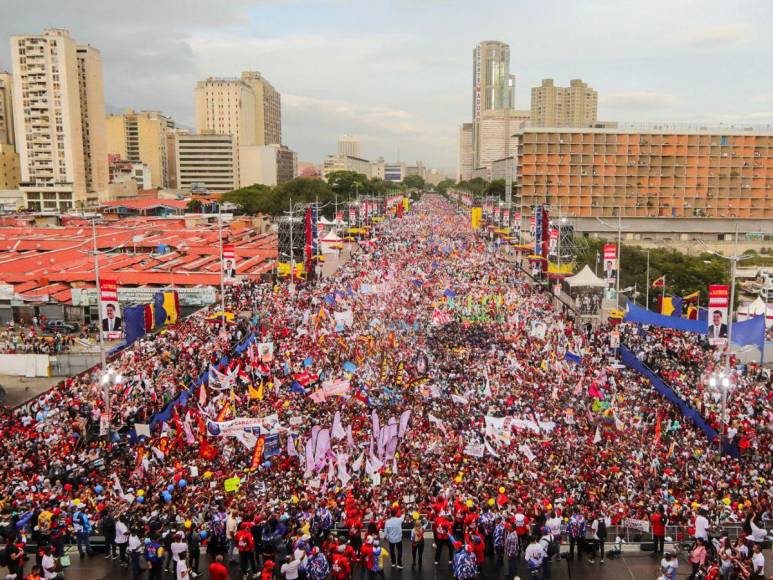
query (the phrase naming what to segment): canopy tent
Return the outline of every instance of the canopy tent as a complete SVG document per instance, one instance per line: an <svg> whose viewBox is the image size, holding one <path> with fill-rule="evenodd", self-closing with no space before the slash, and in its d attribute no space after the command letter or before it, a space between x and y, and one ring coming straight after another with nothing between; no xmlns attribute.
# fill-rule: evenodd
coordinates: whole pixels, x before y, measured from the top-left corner
<svg viewBox="0 0 773 580"><path fill-rule="evenodd" d="M338 243L342 242L342 238L339 237L334 230L330 230L323 238L321 238L320 242L325 243Z"/></svg>
<svg viewBox="0 0 773 580"><path fill-rule="evenodd" d="M318 220L320 224L327 225L333 225L335 222L332 221L327 219L327 218L323 216Z"/></svg>
<svg viewBox="0 0 773 580"><path fill-rule="evenodd" d="M596 288L602 288L606 287L605 281L595 275L591 270L587 264L579 273L564 280L569 286L571 288L589 287Z"/></svg>
<svg viewBox="0 0 773 580"><path fill-rule="evenodd" d="M738 320L746 320L750 318L761 314L765 314L765 324L767 329L773 326L773 306L766 304L761 297L757 297L753 302L744 304L739 307L737 314Z"/></svg>
<svg viewBox="0 0 773 580"><path fill-rule="evenodd" d="M330 230L325 236L320 239L321 250L323 254L328 254L335 253L343 248L343 240L338 236L334 230Z"/></svg>

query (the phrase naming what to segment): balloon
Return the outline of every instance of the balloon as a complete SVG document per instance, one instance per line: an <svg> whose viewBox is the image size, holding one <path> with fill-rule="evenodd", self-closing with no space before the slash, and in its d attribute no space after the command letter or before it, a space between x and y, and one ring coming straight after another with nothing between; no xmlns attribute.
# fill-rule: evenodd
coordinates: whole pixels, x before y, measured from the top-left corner
<svg viewBox="0 0 773 580"><path fill-rule="evenodd" d="M144 497L142 496L138 496L136 499L137 503L144 503Z"/></svg>
<svg viewBox="0 0 773 580"><path fill-rule="evenodd" d="M145 491L143 490L138 490L137 492L137 496L139 497L143 497L145 495Z"/></svg>
<svg viewBox="0 0 773 580"><path fill-rule="evenodd" d="M297 495L293 495L291 499L293 504L297 504L299 501L299 499Z"/></svg>
<svg viewBox="0 0 773 580"><path fill-rule="evenodd" d="M98 494L102 494L104 491L104 490L103 486L99 485L98 484L95 488L95 492Z"/></svg>
<svg viewBox="0 0 773 580"><path fill-rule="evenodd" d="M270 468L271 464L270 461L266 461L262 463L261 466L262 467L266 469Z"/></svg>
<svg viewBox="0 0 773 580"><path fill-rule="evenodd" d="M498 493L505 493L505 488L504 486L500 486L498 491L500 492Z"/></svg>
<svg viewBox="0 0 773 580"><path fill-rule="evenodd" d="M698 502L694 501L690 504L692 509L697 509L699 506Z"/></svg>
<svg viewBox="0 0 773 580"><path fill-rule="evenodd" d="M420 517L420 516L419 512L415 511L412 514L413 519L416 521L418 521Z"/></svg>
<svg viewBox="0 0 773 580"><path fill-rule="evenodd" d="M547 510L552 510L552 506L553 507L551 503L548 503L546 506Z"/></svg>
<svg viewBox="0 0 773 580"><path fill-rule="evenodd" d="M178 483L179 487L183 488L186 487L187 483L188 482L184 479L180 479Z"/></svg>
<svg viewBox="0 0 773 580"><path fill-rule="evenodd" d="M461 475L457 475L454 479L455 483L461 483L462 479L462 477Z"/></svg>
<svg viewBox="0 0 773 580"><path fill-rule="evenodd" d="M200 536L202 540L206 539L208 535L208 532L205 530L204 530L200 532Z"/></svg>
<svg viewBox="0 0 773 580"><path fill-rule="evenodd" d="M469 508L473 507L474 503L472 499L468 499L466 502L466 506Z"/></svg>
<svg viewBox="0 0 773 580"><path fill-rule="evenodd" d="M724 505L727 505L726 506L731 504L731 499L728 497L724 497L722 501L723 501Z"/></svg>
<svg viewBox="0 0 773 580"><path fill-rule="evenodd" d="M488 501L488 505L490 506L494 506L495 504L495 500L492 498L491 497Z"/></svg>
<svg viewBox="0 0 773 580"><path fill-rule="evenodd" d="M186 520L184 523L184 527L187 528L191 528L192 524L193 523L189 520Z"/></svg>
<svg viewBox="0 0 773 580"><path fill-rule="evenodd" d="M214 474L210 471L206 471L204 474L204 478L207 479L211 479L213 475Z"/></svg>
<svg viewBox="0 0 773 580"><path fill-rule="evenodd" d="M172 495L167 491L165 491L162 493L162 497L166 504L167 503L171 503L172 499Z"/></svg>
<svg viewBox="0 0 773 580"><path fill-rule="evenodd" d="M171 492L174 490L174 486L173 484L169 484L167 487L167 489L170 493Z"/></svg>
<svg viewBox="0 0 773 580"><path fill-rule="evenodd" d="M81 500L78 498L76 498L72 501L73 505L78 506L81 504Z"/></svg>

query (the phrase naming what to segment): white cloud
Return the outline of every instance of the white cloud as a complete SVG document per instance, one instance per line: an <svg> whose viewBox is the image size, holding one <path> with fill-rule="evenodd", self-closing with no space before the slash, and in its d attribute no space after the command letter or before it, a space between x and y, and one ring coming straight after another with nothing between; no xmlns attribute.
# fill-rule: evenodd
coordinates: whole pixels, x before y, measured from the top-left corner
<svg viewBox="0 0 773 580"><path fill-rule="evenodd" d="M773 103L773 94L764 94L762 95L756 95L751 97L750 101L754 103L760 103L762 104Z"/></svg>
<svg viewBox="0 0 773 580"><path fill-rule="evenodd" d="M763 122L767 124L773 124L773 110L763 111L748 113L730 113L719 116L720 118L727 121L744 122L752 123Z"/></svg>
<svg viewBox="0 0 773 580"><path fill-rule="evenodd" d="M734 43L744 38L748 33L747 27L736 24L729 24L719 26L700 28L687 35L687 43L692 46L699 47L712 47Z"/></svg>
<svg viewBox="0 0 773 580"><path fill-rule="evenodd" d="M681 98L668 93L644 91L625 91L608 93L600 97L600 103L609 108L631 111L644 111L656 109L661 109L675 106L681 103Z"/></svg>

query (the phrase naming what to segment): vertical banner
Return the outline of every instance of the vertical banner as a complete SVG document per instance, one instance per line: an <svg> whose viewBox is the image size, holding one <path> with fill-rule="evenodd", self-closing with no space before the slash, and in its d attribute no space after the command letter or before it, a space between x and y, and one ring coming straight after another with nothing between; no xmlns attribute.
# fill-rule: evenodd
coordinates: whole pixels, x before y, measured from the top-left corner
<svg viewBox="0 0 773 580"><path fill-rule="evenodd" d="M471 229L476 230L480 228L482 217L482 207L472 207L471 210Z"/></svg>
<svg viewBox="0 0 773 580"><path fill-rule="evenodd" d="M511 213L509 208L505 208L502 211L501 227L507 228L510 227L510 213Z"/></svg>
<svg viewBox="0 0 773 580"><path fill-rule="evenodd" d="M516 239L520 242L521 234L521 218L522 220L521 212L515 212L512 223L514 228L513 233Z"/></svg>
<svg viewBox="0 0 773 580"><path fill-rule="evenodd" d="M710 344L717 345L721 345L726 343L727 339L729 303L729 285L709 285L708 290L708 301L709 315L708 336Z"/></svg>
<svg viewBox="0 0 773 580"><path fill-rule="evenodd" d="M349 227L357 227L357 212L356 208L353 206L349 208Z"/></svg>
<svg viewBox="0 0 773 580"><path fill-rule="evenodd" d="M617 274L617 246L614 244L605 244L603 248L603 277L606 281L607 287L611 287L615 286Z"/></svg>
<svg viewBox="0 0 773 580"><path fill-rule="evenodd" d="M120 338L123 330L123 323L118 300L118 289L116 280L100 279L99 285L100 301L100 315L103 337L108 340L114 340Z"/></svg>
<svg viewBox="0 0 773 580"><path fill-rule="evenodd" d="M530 222L529 231L530 235L534 240L536 233L536 217L534 216L530 216Z"/></svg>
<svg viewBox="0 0 773 580"><path fill-rule="evenodd" d="M305 214L305 236L304 253L305 271L308 273L312 271L313 243L313 236L315 228L314 227L312 217L312 207L307 207Z"/></svg>
<svg viewBox="0 0 773 580"><path fill-rule="evenodd" d="M497 205L496 207L495 205L493 219L494 224L499 225L501 224L501 214L502 208Z"/></svg>
<svg viewBox="0 0 773 580"><path fill-rule="evenodd" d="M335 222L338 224L343 222L343 217L344 213L341 211L337 211L336 214L335 218Z"/></svg>
<svg viewBox="0 0 773 580"><path fill-rule="evenodd" d="M223 275L225 284L233 285L236 281L236 273L237 269L235 249L234 244L225 244L223 247Z"/></svg>
<svg viewBox="0 0 773 580"><path fill-rule="evenodd" d="M558 228L552 227L554 228L550 228L549 245L548 255L556 260L558 256L558 246L559 232Z"/></svg>

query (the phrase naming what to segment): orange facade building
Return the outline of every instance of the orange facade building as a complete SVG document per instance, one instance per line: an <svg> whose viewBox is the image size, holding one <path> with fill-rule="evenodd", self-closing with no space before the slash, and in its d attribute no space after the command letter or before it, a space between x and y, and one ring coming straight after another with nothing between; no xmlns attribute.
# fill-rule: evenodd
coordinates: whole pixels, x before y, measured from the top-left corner
<svg viewBox="0 0 773 580"><path fill-rule="evenodd" d="M518 140L514 196L522 195L525 214L531 213L530 206L546 203L563 215L581 217L627 217L656 217L773 218L773 134L747 131L659 131L655 130L527 128L513 136Z"/></svg>

